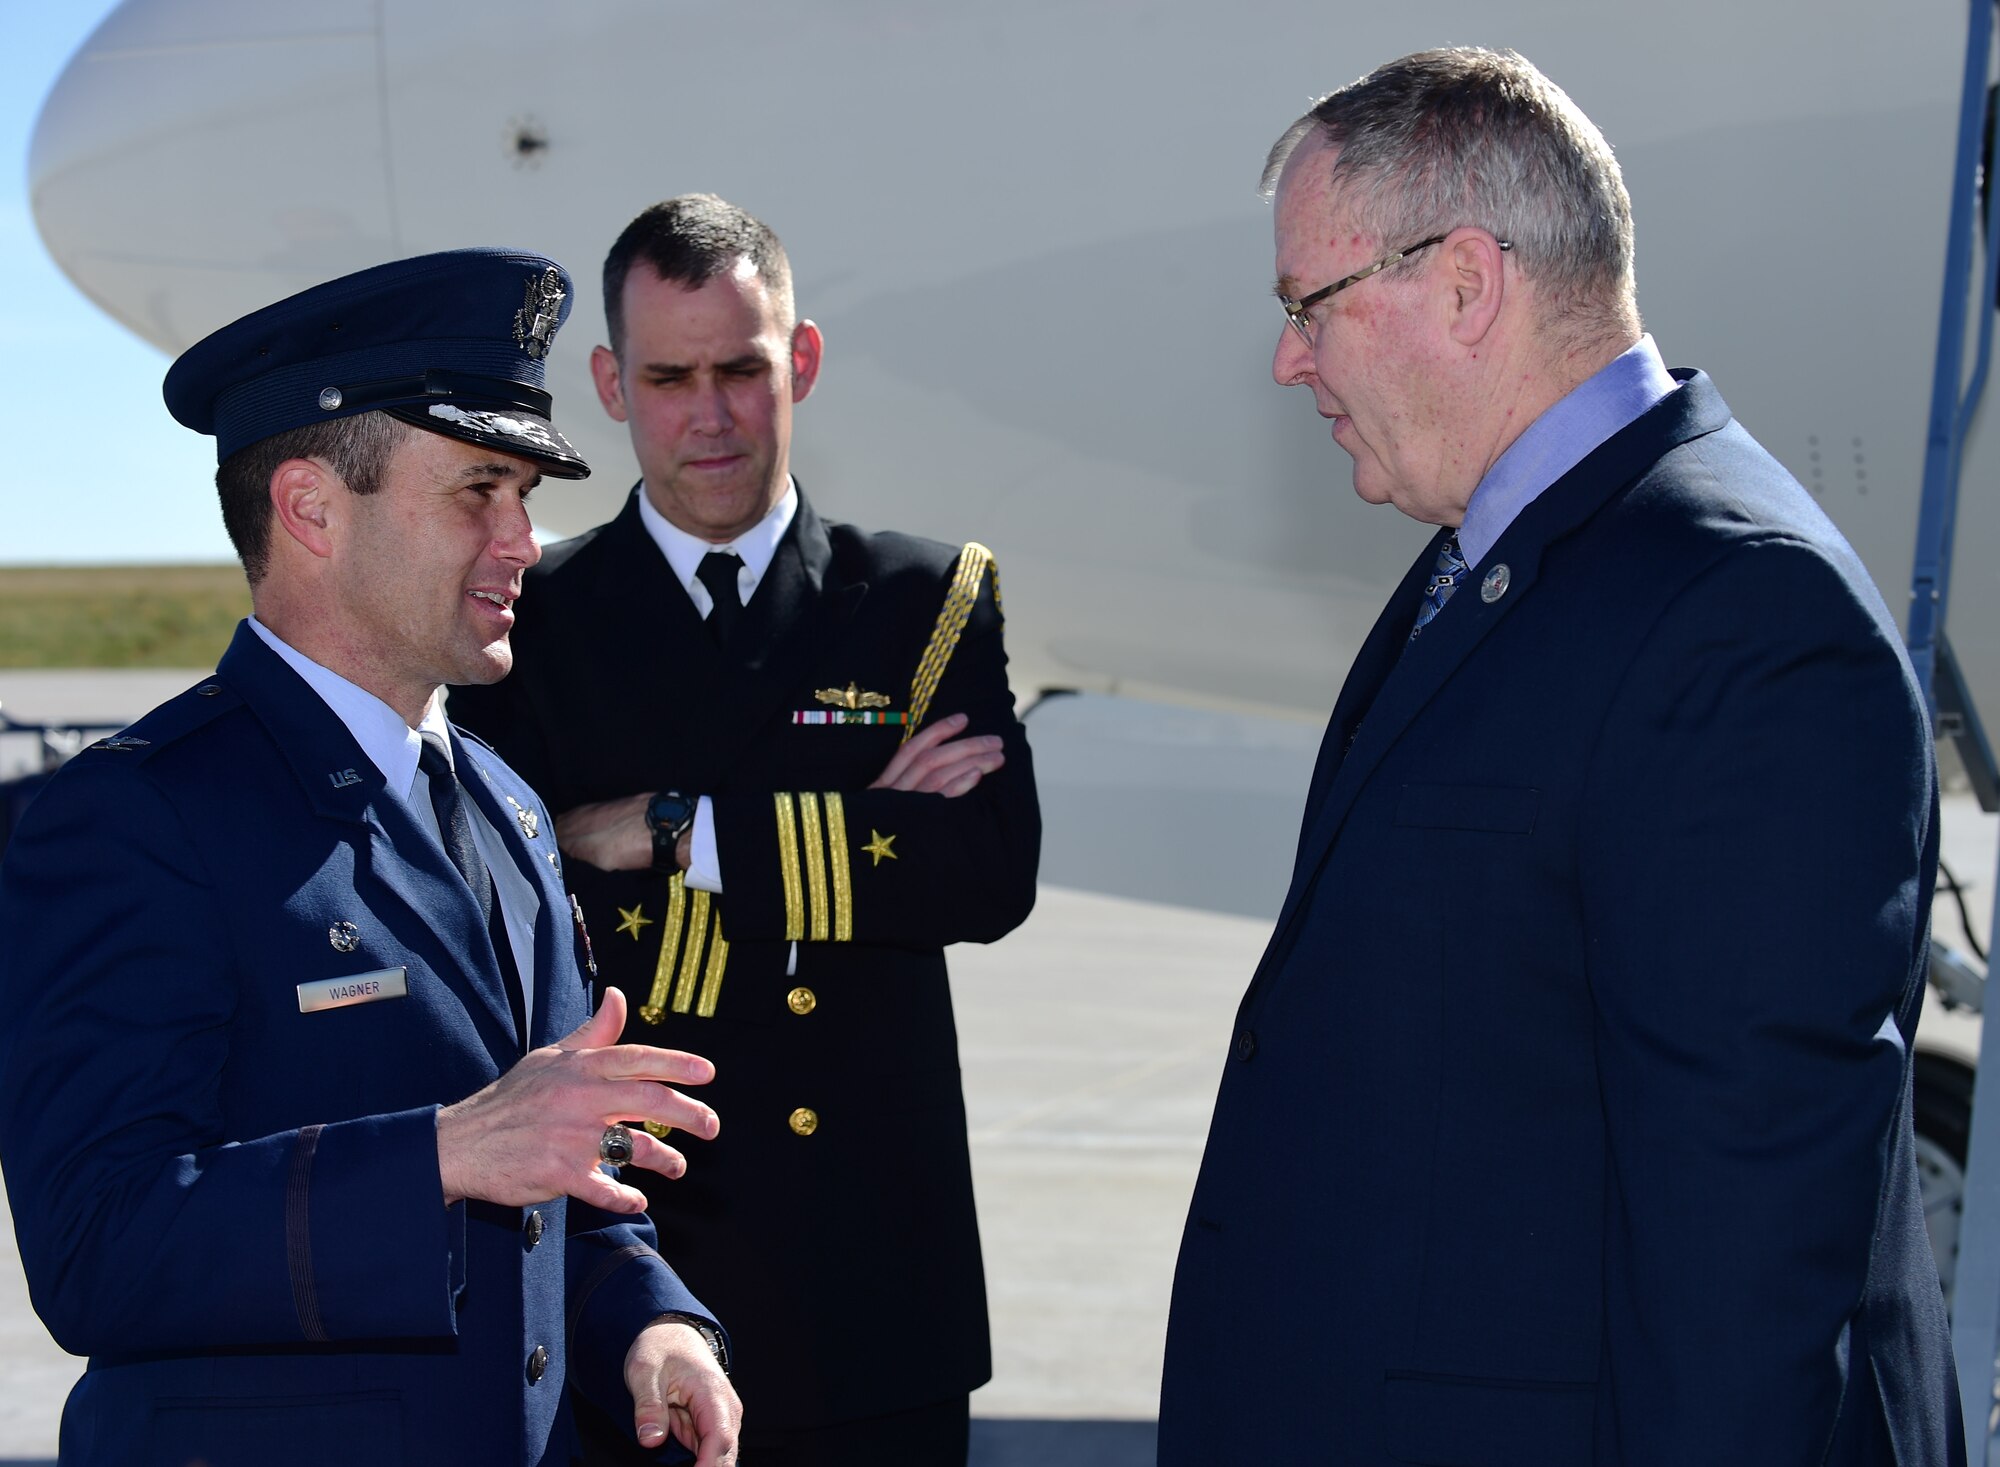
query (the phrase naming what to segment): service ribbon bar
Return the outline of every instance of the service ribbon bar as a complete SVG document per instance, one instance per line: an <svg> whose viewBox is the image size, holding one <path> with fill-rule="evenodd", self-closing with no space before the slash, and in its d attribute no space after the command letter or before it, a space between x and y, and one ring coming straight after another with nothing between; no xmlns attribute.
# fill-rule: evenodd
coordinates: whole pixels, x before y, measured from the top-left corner
<svg viewBox="0 0 2000 1467"><path fill-rule="evenodd" d="M830 709L797 710L791 715L794 725L905 725L908 721L908 713L900 711Z"/></svg>

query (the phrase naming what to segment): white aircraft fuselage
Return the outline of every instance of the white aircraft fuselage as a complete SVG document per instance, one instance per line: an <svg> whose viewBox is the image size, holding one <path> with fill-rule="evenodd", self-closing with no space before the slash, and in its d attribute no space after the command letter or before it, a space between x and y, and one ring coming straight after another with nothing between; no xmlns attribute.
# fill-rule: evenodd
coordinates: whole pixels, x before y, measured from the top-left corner
<svg viewBox="0 0 2000 1467"><path fill-rule="evenodd" d="M537 493L544 529L572 533L610 516L635 478L628 442L593 399L585 357L604 332L597 272L609 241L641 206L685 190L721 192L777 227L793 256L799 307L826 331L827 369L798 422L793 468L828 515L993 546L1003 569L1017 689L1064 687L1323 716L1354 650L1427 530L1353 497L1348 463L1304 392L1274 386L1271 219L1255 187L1265 148L1314 97L1407 50L1456 41L1516 47L1566 87L1617 148L1636 209L1640 303L1669 364L1705 367L1746 425L1809 487L1861 551L1893 608L1905 605L1926 423L1963 40L1963 7L1697 1L1629 8L1567 0L1447 0L1415 7L1025 0L1011 7L601 0L570 8L492 0L472 12L410 0L328 0L307 8L236 0L126 0L75 57L44 106L30 160L34 214L53 256L95 302L170 353L239 314L334 275L395 257L475 243L529 246L564 260L578 280L576 311L549 364L558 420L598 468L593 480ZM2000 652L1963 629L1992 625L2000 590L1991 555L1960 554L1950 621L1977 691L2000 693ZM1992 448L1969 454L1960 544L1998 544Z"/></svg>

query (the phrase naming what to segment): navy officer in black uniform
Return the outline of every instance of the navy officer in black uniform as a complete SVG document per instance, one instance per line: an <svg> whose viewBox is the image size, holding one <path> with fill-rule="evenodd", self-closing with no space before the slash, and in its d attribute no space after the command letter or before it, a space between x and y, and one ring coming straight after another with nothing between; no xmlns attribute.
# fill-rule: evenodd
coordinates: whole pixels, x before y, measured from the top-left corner
<svg viewBox="0 0 2000 1467"><path fill-rule="evenodd" d="M739 1412L716 1323L656 1252L641 1193L599 1163L679 1174L683 1159L625 1117L712 1137L715 1113L671 1087L706 1081L712 1066L696 1056L617 1042L626 1006L615 991L591 1014L587 947L541 802L502 760L445 723L438 687L506 674L513 600L538 553L523 502L540 477L588 472L550 422L542 361L569 302L569 279L553 261L484 249L399 261L317 287L229 325L182 355L166 378L167 405L186 426L217 436L223 515L251 582L253 609L211 677L73 759L29 809L0 866L0 1154L33 1303L60 1345L92 1357L63 1414L64 1463L565 1463L576 1451L566 1384L650 1457L672 1435L709 1467L734 1461Z"/></svg>
<svg viewBox="0 0 2000 1467"><path fill-rule="evenodd" d="M997 939L1023 921L1033 902L1040 827L1028 750L1006 679L999 588L989 553L823 520L788 473L792 410L814 387L823 354L819 328L795 317L789 263L771 230L714 196L686 196L646 209L618 239L604 267L611 342L592 356L600 400L629 429L643 478L616 520L556 548L527 579L510 680L453 694L454 713L484 734L547 795L605 974L630 996L629 1040L691 1047L718 1063L711 1099L732 1119L726 1138L692 1145L690 1178L650 1192L665 1252L736 1331L735 1379L749 1410L745 1457L759 1467L884 1461L912 1467L965 1461L969 1391L990 1377L987 1321L944 944Z"/></svg>

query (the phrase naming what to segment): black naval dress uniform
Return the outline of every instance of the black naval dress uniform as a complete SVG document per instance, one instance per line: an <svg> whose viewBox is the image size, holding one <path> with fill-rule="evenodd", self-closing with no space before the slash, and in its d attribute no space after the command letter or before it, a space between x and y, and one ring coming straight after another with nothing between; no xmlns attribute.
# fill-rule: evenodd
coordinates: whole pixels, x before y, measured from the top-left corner
<svg viewBox="0 0 2000 1467"><path fill-rule="evenodd" d="M602 970L632 1001L627 1040L697 1051L717 1064L706 1095L724 1121L714 1143L675 1138L690 1163L681 1181L627 1174L648 1192L663 1254L731 1327L734 1381L746 1405L746 1464L760 1435L865 1422L956 1401L990 1377L987 1319L944 944L998 939L1026 918L1034 898L1041 828L1029 752L1007 682L997 579L986 551L821 521L805 498L725 647L719 649L640 518L636 491L616 520L553 548L528 576L513 635L516 669L502 684L453 691L452 716L489 738L556 810L657 789L712 797L723 896L650 872L606 872L572 858L566 875L586 914ZM970 733L1002 736L1006 765L960 798L868 788L918 720L967 713Z"/></svg>

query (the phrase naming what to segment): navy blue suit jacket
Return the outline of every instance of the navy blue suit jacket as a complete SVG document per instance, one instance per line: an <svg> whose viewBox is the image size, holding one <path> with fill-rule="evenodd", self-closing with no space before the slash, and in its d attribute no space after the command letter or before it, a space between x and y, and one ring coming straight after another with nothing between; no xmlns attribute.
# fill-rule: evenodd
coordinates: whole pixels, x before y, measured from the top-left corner
<svg viewBox="0 0 2000 1467"><path fill-rule="evenodd" d="M1530 504L1417 642L1404 648L1436 542L1409 572L1356 660L1330 722L1309 798L1294 877L1272 940L1242 1003L1178 1262L1163 1384L1160 1462L1412 1462L1444 1467L1711 1467L1962 1462L1948 1339L1912 1163L1910 1048L1924 981L1936 838L1931 735L1894 625L1854 554L1795 481L1737 425L1705 376L1689 380ZM1509 584L1495 597L1485 577L1504 563Z"/></svg>
<svg viewBox="0 0 2000 1467"><path fill-rule="evenodd" d="M318 696L244 625L211 680L158 708L117 739L79 754L33 804L0 863L0 1154L33 1303L60 1345L92 1358L63 1415L65 1463L532 1463L569 1460L568 1380L629 1423L622 1358L637 1330L663 1310L704 1312L652 1249L652 1228L561 1199L529 1209L442 1201L434 1112L490 1083L523 1053L479 910L449 861ZM531 1044L550 1043L586 1018L590 1001L549 820L532 792L486 747L460 740L460 777L538 893ZM400 969L408 996L301 1013L299 985Z"/></svg>

